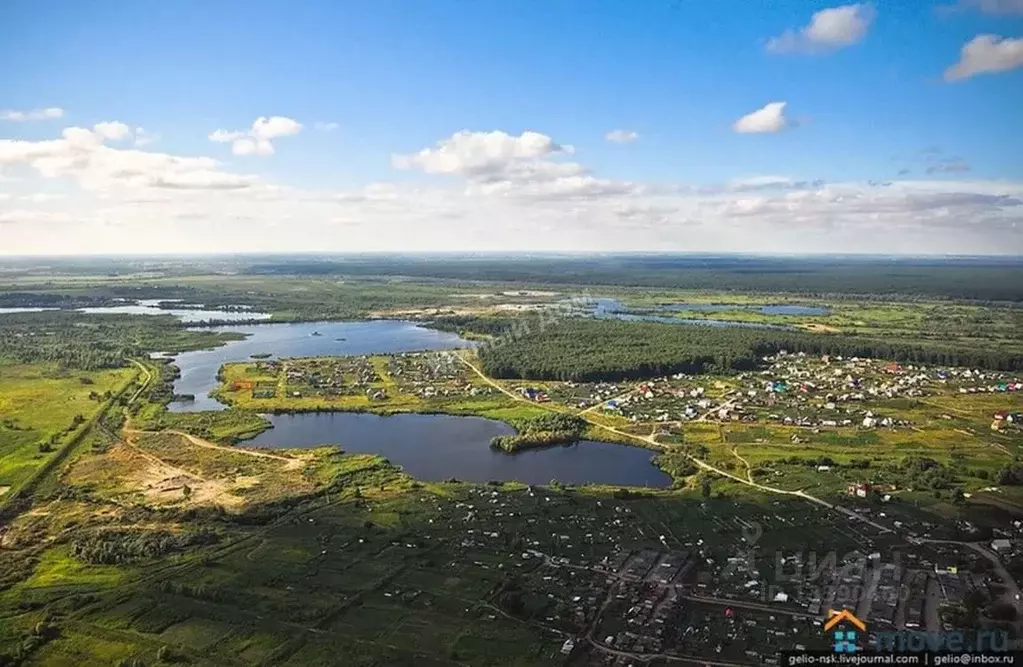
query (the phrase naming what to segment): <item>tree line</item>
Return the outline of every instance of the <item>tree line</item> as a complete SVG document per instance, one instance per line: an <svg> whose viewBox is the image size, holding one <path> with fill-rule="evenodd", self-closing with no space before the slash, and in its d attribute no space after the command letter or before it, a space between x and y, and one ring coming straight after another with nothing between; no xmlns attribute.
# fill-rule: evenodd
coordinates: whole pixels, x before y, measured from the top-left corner
<svg viewBox="0 0 1023 667"><path fill-rule="evenodd" d="M572 381L630 380L680 373L730 372L755 369L761 365L763 357L781 352L883 359L906 363L951 366L967 366L1006 371L1023 370L1023 357L1007 351L959 348L936 342L904 342L839 334L821 334L764 329L568 318L546 326L524 326L520 323L514 331L510 320L499 318L466 318L456 324L464 329L485 331L496 335L495 339L480 346L479 354L485 372L494 377L513 379L521 378Z"/></svg>

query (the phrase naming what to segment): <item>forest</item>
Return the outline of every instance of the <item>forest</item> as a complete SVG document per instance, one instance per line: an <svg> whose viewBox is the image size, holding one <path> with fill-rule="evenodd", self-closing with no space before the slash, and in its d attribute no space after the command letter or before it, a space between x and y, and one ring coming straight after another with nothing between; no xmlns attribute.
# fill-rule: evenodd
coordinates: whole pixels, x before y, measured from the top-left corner
<svg viewBox="0 0 1023 667"><path fill-rule="evenodd" d="M995 370L1018 370L1023 368L1023 357L1008 352L989 350L967 350L935 343L912 343L840 334L821 334L737 327L717 327L569 318L547 326L521 327L515 334L511 329L478 349L485 373L494 377L586 381L638 379L677 373L731 372L756 368L761 358L783 351L816 355L858 356L912 363L982 367ZM484 320L480 326L493 334L494 321ZM471 328L475 323L467 318L460 326Z"/></svg>
<svg viewBox="0 0 1023 667"><path fill-rule="evenodd" d="M725 256L662 254L558 255L521 256L444 254L434 255L329 256L298 258L293 256L253 257L246 272L258 275L296 275L401 276L466 280L513 281L537 284L638 286L697 290L706 289L753 293L788 292L808 295L853 294L879 298L897 295L992 301L1023 301L1023 263L1017 258L929 258L828 256L812 257Z"/></svg>
<svg viewBox="0 0 1023 667"><path fill-rule="evenodd" d="M145 355L152 351L175 352L213 347L242 337L238 334L189 331L171 316L91 315L73 311L45 311L22 313L9 313L0 318L0 359L18 363L57 362L62 368L88 370L120 367L127 364L127 358Z"/></svg>

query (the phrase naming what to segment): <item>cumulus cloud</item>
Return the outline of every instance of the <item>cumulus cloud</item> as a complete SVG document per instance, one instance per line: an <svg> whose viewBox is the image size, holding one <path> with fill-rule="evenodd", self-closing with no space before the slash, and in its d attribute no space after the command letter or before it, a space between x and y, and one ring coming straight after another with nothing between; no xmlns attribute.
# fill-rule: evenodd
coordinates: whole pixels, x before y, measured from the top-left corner
<svg viewBox="0 0 1023 667"><path fill-rule="evenodd" d="M1023 246L1023 182L968 180L953 165L961 158L935 150L913 158L916 173L940 165L942 178L833 183L781 174L748 175L714 185L646 184L603 178L573 160L584 159L551 137L540 133L460 132L422 150L395 157L396 166L442 175L435 183L381 182L344 190L317 190L266 183L228 170L212 158L179 156L125 147L101 135L95 128L68 128L50 141L0 141L0 164L26 172L17 197L0 203L3 253L127 253L149 250L157 241L165 252L326 251L480 251L491 250L626 251L944 253L1018 253ZM46 178L65 178L81 187L67 189L67 199L21 196L53 191ZM60 233L45 233L56 225Z"/></svg>
<svg viewBox="0 0 1023 667"><path fill-rule="evenodd" d="M767 51L773 53L818 53L838 50L859 43L866 35L876 16L876 10L871 3L846 5L822 10L814 13L809 24L797 30L790 29L767 41Z"/></svg>
<svg viewBox="0 0 1023 667"><path fill-rule="evenodd" d="M26 165L45 178L70 178L87 190L102 191L120 187L129 188L148 188L216 189L248 187L255 182L254 177L227 173L220 170L218 161L205 157L182 157L169 154L108 146L105 142L128 138L132 133L128 125L115 121L95 124L92 129L77 127L65 128L58 139L32 141L0 139L0 165Z"/></svg>
<svg viewBox="0 0 1023 667"><path fill-rule="evenodd" d="M1004 72L1023 66L1023 38L1005 38L990 34L983 34L976 37L962 47L959 61L947 69L944 74L945 80L950 82L963 80L979 74Z"/></svg>
<svg viewBox="0 0 1023 667"><path fill-rule="evenodd" d="M247 131L231 131L218 129L208 135L209 140L218 143L232 143L232 154L241 156L256 155L266 156L274 154L274 147L271 140L297 134L304 128L300 123L286 116L258 117Z"/></svg>
<svg viewBox="0 0 1023 667"><path fill-rule="evenodd" d="M620 129L615 129L605 134L605 139L613 143L625 144L633 142L639 138L638 132Z"/></svg>
<svg viewBox="0 0 1023 667"><path fill-rule="evenodd" d="M127 125L118 121L113 121L109 122L101 122L96 124L93 129L101 138L114 141L118 141L126 139L132 136L132 129Z"/></svg>
<svg viewBox="0 0 1023 667"><path fill-rule="evenodd" d="M441 174L459 174L478 177L500 177L532 160L537 160L559 154L569 154L573 152L572 147L561 146L548 136L532 131L524 131L518 137L502 131L478 132L462 130L439 142L433 147L425 148L414 154L392 156L392 165L399 169L420 169L426 173Z"/></svg>
<svg viewBox="0 0 1023 667"><path fill-rule="evenodd" d="M763 107L740 118L733 125L733 130L738 133L776 133L786 128L790 124L784 114L787 103L783 101L769 103Z"/></svg>
<svg viewBox="0 0 1023 667"><path fill-rule="evenodd" d="M46 108L26 111L8 110L4 110L0 111L0 120L20 122L45 120L61 118L64 114L64 109L57 107L50 107Z"/></svg>
<svg viewBox="0 0 1023 667"><path fill-rule="evenodd" d="M543 199L552 198L598 198L632 191L638 188L634 184L595 177L581 163L560 159L575 152L573 147L561 144L545 134L527 131L515 136L502 131L478 132L463 130L413 154L392 156L392 165L401 170L417 169L429 173L461 176L468 181L467 193L478 195Z"/></svg>

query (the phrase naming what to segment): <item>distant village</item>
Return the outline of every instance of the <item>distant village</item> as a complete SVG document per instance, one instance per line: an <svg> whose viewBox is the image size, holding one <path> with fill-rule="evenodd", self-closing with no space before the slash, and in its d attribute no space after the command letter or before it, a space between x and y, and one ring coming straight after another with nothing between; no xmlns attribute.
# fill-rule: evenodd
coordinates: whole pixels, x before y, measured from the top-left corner
<svg viewBox="0 0 1023 667"><path fill-rule="evenodd" d="M561 383L545 388L528 386L519 389L524 397L539 402L554 400L584 409L600 403L603 412L619 415L636 422L675 422L702 421L760 423L815 428L855 427L861 429L889 428L912 428L912 422L869 406L899 399L916 398L951 393L970 394L1023 392L1023 380L1010 374L962 368L939 368L858 358L822 357L782 353L764 358L769 367L759 372L745 372L728 378L709 378L679 374L633 383ZM1000 430L1023 426L1023 413L993 412L991 429Z"/></svg>

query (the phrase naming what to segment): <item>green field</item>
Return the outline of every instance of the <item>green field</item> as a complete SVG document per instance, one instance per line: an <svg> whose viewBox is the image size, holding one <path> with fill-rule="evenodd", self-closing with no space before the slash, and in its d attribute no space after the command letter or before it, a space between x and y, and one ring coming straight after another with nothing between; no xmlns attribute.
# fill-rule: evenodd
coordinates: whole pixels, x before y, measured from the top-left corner
<svg viewBox="0 0 1023 667"><path fill-rule="evenodd" d="M55 364L1 364L0 369L0 489L18 486L49 460L77 431L72 426L78 417L82 425L102 408L108 395L118 393L136 374L135 369L114 369L98 371L62 370Z"/></svg>

